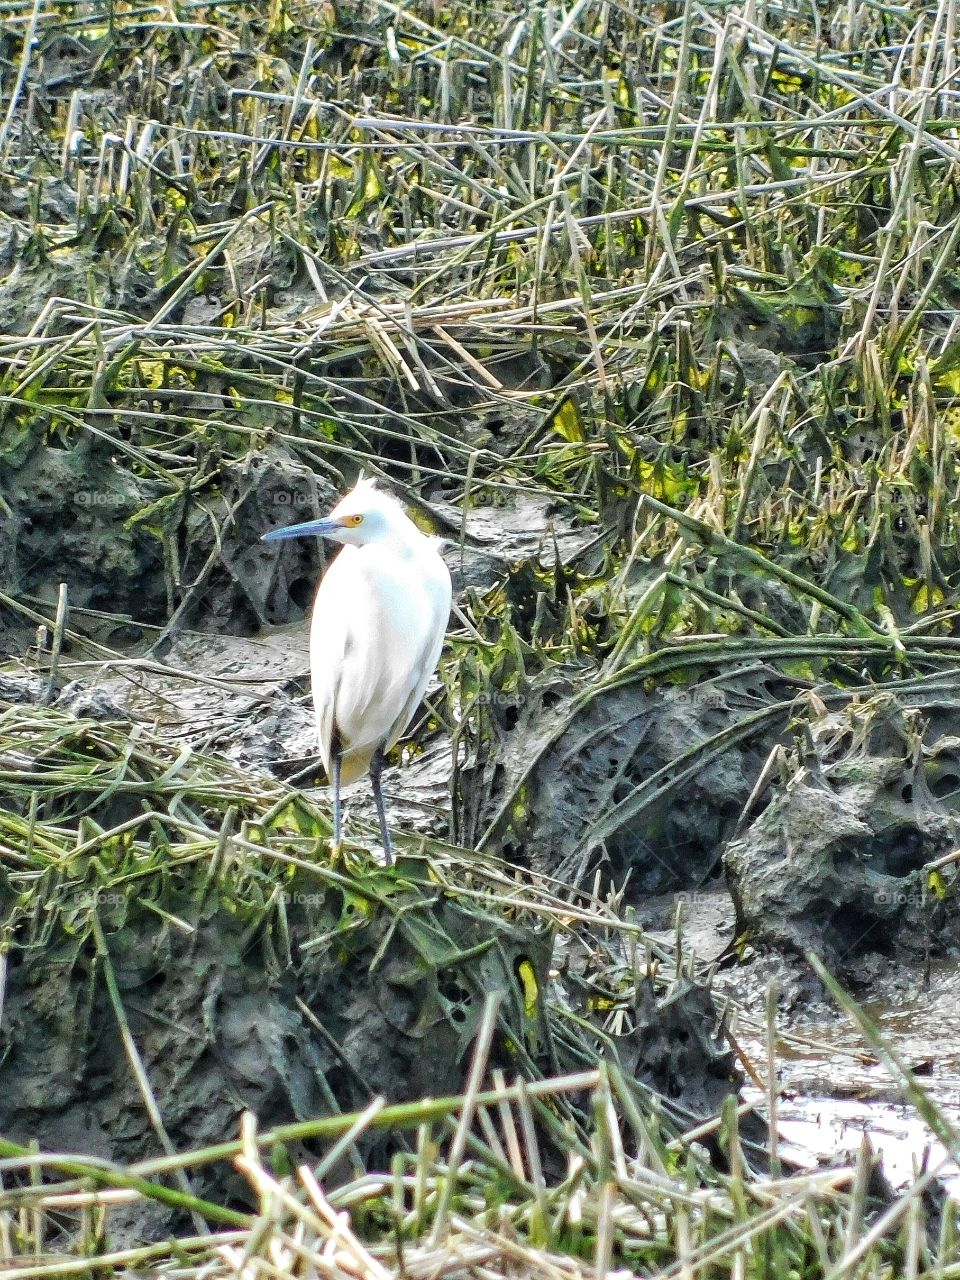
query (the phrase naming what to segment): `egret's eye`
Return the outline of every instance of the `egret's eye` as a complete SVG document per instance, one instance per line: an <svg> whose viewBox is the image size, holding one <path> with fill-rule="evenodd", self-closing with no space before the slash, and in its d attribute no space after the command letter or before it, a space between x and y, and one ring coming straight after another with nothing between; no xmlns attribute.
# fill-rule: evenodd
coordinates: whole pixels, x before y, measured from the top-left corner
<svg viewBox="0 0 960 1280"><path fill-rule="evenodd" d="M361 513L344 517L343 523L348 526L353 527L357 527L363 522L364 517Z"/></svg>

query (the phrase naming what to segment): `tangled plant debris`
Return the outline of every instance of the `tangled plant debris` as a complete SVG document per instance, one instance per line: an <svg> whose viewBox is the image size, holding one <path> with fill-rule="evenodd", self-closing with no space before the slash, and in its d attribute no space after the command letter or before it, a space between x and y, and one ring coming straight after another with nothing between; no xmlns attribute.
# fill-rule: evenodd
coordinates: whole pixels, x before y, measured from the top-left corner
<svg viewBox="0 0 960 1280"><path fill-rule="evenodd" d="M600 1274L952 1275L958 1235L935 1161L893 1198L865 1150L855 1165L799 1176L736 1112L740 1070L776 1113L778 1026L771 1002L765 1060L742 1042L688 947L644 936L629 913L649 893L717 882L725 853L743 944L819 953L856 981L863 933L921 973L927 936L948 963L954 936L960 460L955 16L952 7L498 2L216 5L8 1L0 39L0 626L13 663L0 676L1 1005L0 1257L26 1279L69 1263L73 1274L333 1275ZM298 670L271 659L244 680L228 638L265 642L306 610L322 553L308 543L263 549L260 532L322 509L362 468L386 479L443 538L459 592L441 678L389 770L410 832L395 876L375 868L355 846L344 868L328 865L326 804L280 780L308 767L308 716ZM955 1127L893 1058L889 1078L955 1158ZM192 677L209 697L169 696Z"/></svg>
<svg viewBox="0 0 960 1280"><path fill-rule="evenodd" d="M629 1013L629 993L640 981L623 944L640 935L610 910L561 902L541 882L519 883L505 866L439 846L404 856L396 869L376 869L362 852L338 870L316 856L329 829L325 818L305 798L277 784L255 786L239 771L225 778L222 762L187 756L141 734L135 743L119 728L52 710L14 708L0 724L0 793L3 797L2 840L8 864L0 905L14 944L7 954L5 1013L0 1056L0 1129L8 1141L83 1151L114 1164L135 1165L156 1150L215 1145L250 1110L267 1127L359 1110L377 1095L399 1101L456 1094L484 1018L496 1010L487 1041L488 1067L529 1080L581 1070L590 1062L627 1060L631 1106L649 1114L653 1088L664 1093L664 1123L705 1123L741 1079L730 1049L716 1039L719 1018L703 985L646 979L642 1006ZM112 1229L161 1235L178 1226L177 1203L148 1199L128 1221L122 1213ZM230 1165L214 1164L190 1178L191 1195L227 1204L239 1194ZM338 1176L388 1164L396 1142L385 1136L338 1153L348 1162ZM586 955L568 980L550 970L557 932ZM586 1123L581 1096L559 1107L542 1140ZM684 1051L647 1033L662 1018L683 1027Z"/></svg>

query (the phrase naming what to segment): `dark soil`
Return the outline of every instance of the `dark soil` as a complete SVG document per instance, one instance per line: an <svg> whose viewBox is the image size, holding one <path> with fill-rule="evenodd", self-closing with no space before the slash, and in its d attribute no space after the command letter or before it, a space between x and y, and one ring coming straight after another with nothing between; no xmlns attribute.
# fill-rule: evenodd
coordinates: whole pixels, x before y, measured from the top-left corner
<svg viewBox="0 0 960 1280"><path fill-rule="evenodd" d="M537 1045L537 1018L524 1015L515 971L522 961L532 965L543 992L552 944L547 934L481 914L469 915L440 896L393 919L306 877L288 883L282 896L292 952L282 957L275 916L258 927L250 914L202 904L197 882L161 893L152 912L119 892L100 895L106 949L125 1016L173 1148L196 1149L237 1133L241 1112L253 1111L262 1127L364 1108L378 1094L394 1101L459 1093L486 994L500 993L519 1042ZM15 1141L37 1140L44 1149L77 1151L126 1163L157 1154L160 1147L124 1048L101 957L92 943L61 936L43 947L12 950L0 1051L0 1132ZM193 1191L226 1203L242 1195L242 1182L225 1162L198 1171ZM176 1228L166 1212L154 1206L150 1236ZM368 1140L369 1156L382 1168L390 1161L383 1139ZM159 920L157 906L193 926L190 933ZM502 1039L494 1047L494 1063L516 1064ZM463 964L456 956L483 943L482 954Z"/></svg>
<svg viewBox="0 0 960 1280"><path fill-rule="evenodd" d="M930 736L930 724L917 713L906 713L894 698L881 698L821 721L812 740L813 750L754 823L726 848L725 863L737 913L738 933L776 948L815 953L850 981L862 974L865 953L909 953L917 964L932 952L941 956L960 946L960 928L954 903L942 898L925 868L957 846L960 830L957 808L958 750L955 736ZM960 712L953 717L960 729Z"/></svg>
<svg viewBox="0 0 960 1280"><path fill-rule="evenodd" d="M449 903L411 917L416 946L398 930L383 949L383 924L359 926L345 953L340 938L281 967L263 942L251 946L249 925L230 913L209 911L189 937L157 924L157 916L129 911L125 923L105 937L128 1025L173 1149L199 1149L237 1133L241 1113L253 1111L261 1128L363 1108L378 1095L395 1101L460 1093L485 996L496 991L513 1007L510 1022L526 1025L526 1048L536 1059L544 1052L542 1029L515 1010L521 1002L516 972L522 961L534 965L544 991L551 950L549 937L490 919L470 919ZM124 1048L99 961L92 950L65 941L37 956L18 956L10 971L0 1058L0 1128L7 1139L129 1163L158 1154L160 1148ZM687 984L659 1004L650 989L641 1002L636 1030L617 1048L629 1074L667 1095L690 1118L711 1116L739 1079L732 1056L716 1035L717 1013L705 988ZM204 1166L190 1178L193 1192L222 1203L250 1208L243 1181L226 1161ZM133 1218L117 1215L114 1229L144 1241L184 1227L174 1212L154 1204L138 1207ZM398 1137L379 1136L363 1141L365 1164L386 1168ZM290 911L313 922L295 927L294 937L304 942L321 934L326 902ZM474 947L480 940L493 944L479 963L449 963L449 946ZM495 1043L492 1064L515 1070L518 1045L502 1038ZM291 1160L320 1158L324 1148L311 1143L288 1152ZM315 897L307 888L290 890L293 903Z"/></svg>
<svg viewBox="0 0 960 1280"><path fill-rule="evenodd" d="M741 816L772 747L784 738L790 698L798 687L772 669L649 692L639 679L598 695L571 713L571 692L549 687L545 707L543 691L533 690L518 712L520 723L502 733L499 752L465 772L463 788L484 820L491 822L514 788L523 786L524 804L496 822L488 837L489 847L566 882L583 883L598 865L617 884L629 877L629 894L636 897L698 887L719 876L721 852Z"/></svg>
<svg viewBox="0 0 960 1280"><path fill-rule="evenodd" d="M166 494L166 487L118 466L96 446L55 447L25 436L22 450L5 450L0 459L0 490L9 505L11 518L0 523L0 589L17 598L34 597L53 606L59 583L66 582L72 607L126 615L136 623L159 623L174 618L177 626L233 634L304 617L323 561L317 539L292 540L279 553L259 544L260 535L270 528L319 515L331 502L333 491L279 448L251 454L240 462L211 458L180 496Z"/></svg>

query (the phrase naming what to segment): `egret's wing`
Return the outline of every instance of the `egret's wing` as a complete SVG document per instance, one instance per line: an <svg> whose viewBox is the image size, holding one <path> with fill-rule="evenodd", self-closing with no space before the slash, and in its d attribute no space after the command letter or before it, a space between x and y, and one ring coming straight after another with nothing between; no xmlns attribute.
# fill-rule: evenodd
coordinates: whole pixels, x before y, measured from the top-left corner
<svg viewBox="0 0 960 1280"><path fill-rule="evenodd" d="M320 751L329 777L331 770L334 730L338 733L343 754L342 777L344 784L363 774L373 755L399 711L398 692L411 660L409 647L421 613L411 595L412 586L404 574L391 573L390 557L372 553L374 548L343 548L320 583L311 625L311 673Z"/></svg>
<svg viewBox="0 0 960 1280"><path fill-rule="evenodd" d="M448 576L445 595L441 588L433 594L432 626L426 630L425 641L414 667L421 675L411 686L399 712L391 727L387 737L385 749L389 750L403 734L410 722L422 698L437 665L443 645L446 626L449 615L451 594Z"/></svg>
<svg viewBox="0 0 960 1280"><path fill-rule="evenodd" d="M311 626L310 649L312 694L315 708L320 752L327 774L331 775L332 747L338 689L342 677L345 658L354 646L352 631L357 622L351 610L351 583L350 560L356 556L355 548L342 548L321 581L314 604Z"/></svg>
<svg viewBox="0 0 960 1280"><path fill-rule="evenodd" d="M321 750L328 773L334 727L339 731L345 756L345 776L359 776L380 744L390 747L402 733L421 698L439 657L450 606L449 574L432 548L429 560L400 556L385 548L368 547L342 550L322 581L315 606L311 637L311 664Z"/></svg>

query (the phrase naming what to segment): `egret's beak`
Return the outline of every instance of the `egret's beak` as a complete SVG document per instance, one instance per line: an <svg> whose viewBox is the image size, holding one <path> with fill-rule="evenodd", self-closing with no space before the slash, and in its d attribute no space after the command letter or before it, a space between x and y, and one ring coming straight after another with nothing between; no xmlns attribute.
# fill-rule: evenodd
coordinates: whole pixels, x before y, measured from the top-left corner
<svg viewBox="0 0 960 1280"><path fill-rule="evenodd" d="M339 518L325 517L269 531L261 536L261 541L281 540L313 535L322 537L336 534L343 526Z"/></svg>

